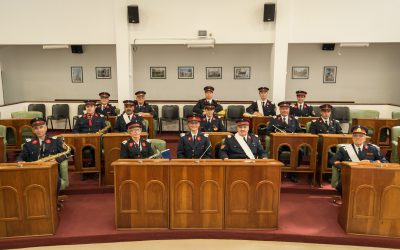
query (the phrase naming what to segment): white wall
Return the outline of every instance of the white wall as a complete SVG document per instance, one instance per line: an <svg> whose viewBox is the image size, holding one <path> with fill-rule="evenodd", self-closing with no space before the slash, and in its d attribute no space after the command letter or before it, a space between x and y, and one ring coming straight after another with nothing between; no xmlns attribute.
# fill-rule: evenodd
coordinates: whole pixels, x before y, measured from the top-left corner
<svg viewBox="0 0 400 250"><path fill-rule="evenodd" d="M308 91L307 99L317 101L330 101L334 100L339 101L354 101L357 103L387 103L400 104L400 99L398 98L400 79L400 43L394 44L372 44L367 48L341 48L337 45L334 51L325 51L321 50L321 44L293 44L289 46L289 54L288 58L286 99L295 100L295 91L300 89ZM332 84L323 83L323 70L324 66L337 66L337 74L336 83ZM292 66L310 66L309 79L291 79Z"/></svg>
<svg viewBox="0 0 400 250"><path fill-rule="evenodd" d="M218 45L212 49L189 49L182 45L139 45L133 55L133 75L135 89L143 89L147 91L147 98L151 99L166 100L196 100L204 97L203 87L207 85L211 85L215 87L214 98L222 100L252 100L258 98L258 92L257 87L266 85L270 87L270 61L271 45ZM234 79L234 66L251 66L251 79L247 80L242 80ZM167 69L167 79L150 79L150 66L165 66ZM194 79L178 79L177 72L177 66L194 66ZM206 80L206 67L222 67L222 79Z"/></svg>
<svg viewBox="0 0 400 250"><path fill-rule="evenodd" d="M117 81L115 71L116 67L115 58L115 45L92 45L84 46L84 54L73 54L69 49L43 50L41 46L27 46L6 46L0 49L0 62L2 66L3 74L3 83L5 103L9 103L23 101L45 100L50 101L56 99L75 99L98 98L98 93L102 91L109 91L112 99L117 99ZM83 83L71 83L71 66L83 66ZM95 67L112 67L111 75L112 79L96 79L95 72Z"/></svg>

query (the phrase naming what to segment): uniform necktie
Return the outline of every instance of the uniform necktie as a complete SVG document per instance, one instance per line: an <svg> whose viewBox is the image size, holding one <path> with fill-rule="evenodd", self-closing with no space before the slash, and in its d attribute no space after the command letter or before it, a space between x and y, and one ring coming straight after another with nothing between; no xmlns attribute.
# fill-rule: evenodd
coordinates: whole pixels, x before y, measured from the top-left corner
<svg viewBox="0 0 400 250"><path fill-rule="evenodd" d="M244 140L247 144L247 140L246 137L247 136L243 137Z"/></svg>
<svg viewBox="0 0 400 250"><path fill-rule="evenodd" d="M264 109L265 106L265 102L262 102L262 106Z"/></svg>
<svg viewBox="0 0 400 250"><path fill-rule="evenodd" d="M358 155L360 155L362 150L361 151L361 147L358 147Z"/></svg>
<svg viewBox="0 0 400 250"><path fill-rule="evenodd" d="M325 124L328 126L329 126L328 121L329 120L325 120Z"/></svg>
<svg viewBox="0 0 400 250"><path fill-rule="evenodd" d="M207 122L210 124L211 123L211 119L209 118L207 118Z"/></svg>
<svg viewBox="0 0 400 250"><path fill-rule="evenodd" d="M88 119L89 126L92 126L92 116L90 115L89 114Z"/></svg>
<svg viewBox="0 0 400 250"><path fill-rule="evenodd" d="M303 105L300 105L299 108L301 112L303 108Z"/></svg>
<svg viewBox="0 0 400 250"><path fill-rule="evenodd" d="M131 119L129 115L128 114L128 119L130 122Z"/></svg>
<svg viewBox="0 0 400 250"><path fill-rule="evenodd" d="M196 135L193 135L193 141L197 140L196 139Z"/></svg>
<svg viewBox="0 0 400 250"><path fill-rule="evenodd" d="M287 124L286 117L283 118L283 123L286 124Z"/></svg>

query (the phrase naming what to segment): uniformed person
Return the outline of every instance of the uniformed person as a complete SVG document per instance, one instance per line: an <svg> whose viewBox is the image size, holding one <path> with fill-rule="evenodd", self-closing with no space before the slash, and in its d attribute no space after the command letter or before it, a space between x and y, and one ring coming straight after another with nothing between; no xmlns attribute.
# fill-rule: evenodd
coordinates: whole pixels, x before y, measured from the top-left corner
<svg viewBox="0 0 400 250"><path fill-rule="evenodd" d="M148 158L153 155L153 152L150 141L144 139L140 137L142 130L142 123L137 120L133 120L127 124L126 128L130 136L128 140L123 141L121 144L120 159L143 159Z"/></svg>
<svg viewBox="0 0 400 250"><path fill-rule="evenodd" d="M177 158L197 159L202 158L211 158L211 144L209 139L206 135L202 134L199 130L200 124L200 116L195 114L191 116L188 116L187 120L190 131L185 134L181 134L178 144L177 154Z"/></svg>
<svg viewBox="0 0 400 250"><path fill-rule="evenodd" d="M153 116L156 120L158 117L156 116L158 116L157 112L154 109L149 103L145 101L145 98L146 92L141 90L142 91L139 91L135 92L136 100L134 101L135 109L135 113L143 117L144 116Z"/></svg>
<svg viewBox="0 0 400 250"><path fill-rule="evenodd" d="M85 100L85 107L86 113L82 115L79 115L74 127L73 132L76 133L95 133L102 129L106 126L105 119L104 115L96 113L95 110L95 101L91 100L87 100L86 102Z"/></svg>
<svg viewBox="0 0 400 250"><path fill-rule="evenodd" d="M209 104L205 106L205 114L201 116L201 123L200 121L201 132L225 132L226 130L225 126L223 124L222 119L217 116L214 114L215 106L211 104Z"/></svg>
<svg viewBox="0 0 400 250"><path fill-rule="evenodd" d="M134 101L130 100L125 100L123 101L124 105L124 112L119 116L117 118L114 129L117 132L127 132L127 128L126 125L132 121L130 120L137 120L141 125L142 123L142 130L145 130L145 126L144 119L143 117L139 115L134 113L135 107Z"/></svg>
<svg viewBox="0 0 400 250"><path fill-rule="evenodd" d="M249 121L245 119L240 119L236 121L237 128L237 132L234 136L230 136L230 135L226 137L223 144L221 145L220 156L221 159L246 159L267 158L267 155L264 149L262 148L261 143L257 135L249 133Z"/></svg>
<svg viewBox="0 0 400 250"><path fill-rule="evenodd" d="M110 94L107 92L103 92L99 93L100 98L100 102L101 103L97 104L95 112L99 114L101 114L105 116L116 116L116 107L110 104L109 101Z"/></svg>
<svg viewBox="0 0 400 250"><path fill-rule="evenodd" d="M353 144L346 144L340 147L338 151L332 159L334 167L340 172L342 167L342 162L344 161L357 162L361 161L381 163L385 163L389 162L381 155L379 147L375 145L370 143L366 143L366 135L368 131L367 127L359 125L351 127ZM342 187L341 178L339 178L339 181L336 187L337 191L342 195Z"/></svg>
<svg viewBox="0 0 400 250"><path fill-rule="evenodd" d="M268 135L273 132L282 132L293 133L297 133L301 132L301 129L298 121L296 117L289 115L289 112L290 102L283 101L279 103L278 102L279 110L280 114L277 116L273 116L268 125L266 131Z"/></svg>
<svg viewBox="0 0 400 250"><path fill-rule="evenodd" d="M310 127L310 133L315 134L343 134L341 126L339 121L331 118L331 114L333 107L329 104L324 104L319 107L320 109L321 117L316 120L312 120Z"/></svg>
<svg viewBox="0 0 400 250"><path fill-rule="evenodd" d="M267 87L262 87L258 88L260 99L253 102L250 106L246 108L246 112L253 115L258 116L272 116L276 115L276 106L272 102L267 99L269 88Z"/></svg>
<svg viewBox="0 0 400 250"><path fill-rule="evenodd" d="M205 94L205 98L202 99L197 102L193 109L193 112L199 114L203 114L205 106L209 104L213 104L215 107L215 112L217 113L223 110L223 107L214 99L213 98L214 87L210 86L205 86L207 87L204 87Z"/></svg>
<svg viewBox="0 0 400 250"><path fill-rule="evenodd" d="M304 117L315 116L315 113L312 106L304 102L307 92L302 90L298 90L297 92L296 90L297 102L293 104L290 108L290 115L296 116L299 117Z"/></svg>

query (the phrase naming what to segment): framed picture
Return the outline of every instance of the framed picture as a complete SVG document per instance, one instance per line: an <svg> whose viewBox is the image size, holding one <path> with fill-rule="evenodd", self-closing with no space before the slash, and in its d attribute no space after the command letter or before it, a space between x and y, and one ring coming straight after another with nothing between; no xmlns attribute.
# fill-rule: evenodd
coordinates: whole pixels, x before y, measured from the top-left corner
<svg viewBox="0 0 400 250"><path fill-rule="evenodd" d="M323 83L336 83L337 66L324 66L323 77Z"/></svg>
<svg viewBox="0 0 400 250"><path fill-rule="evenodd" d="M96 79L111 79L111 67L95 67L96 75Z"/></svg>
<svg viewBox="0 0 400 250"><path fill-rule="evenodd" d="M150 67L150 79L166 79L166 67Z"/></svg>
<svg viewBox="0 0 400 250"><path fill-rule="evenodd" d="M222 79L222 67L206 67L206 79Z"/></svg>
<svg viewBox="0 0 400 250"><path fill-rule="evenodd" d="M292 68L292 79L308 79L309 77L309 67L307 66L295 66L293 67Z"/></svg>
<svg viewBox="0 0 400 250"><path fill-rule="evenodd" d="M250 75L251 67L245 66L247 67L234 67L234 79L250 79Z"/></svg>
<svg viewBox="0 0 400 250"><path fill-rule="evenodd" d="M192 66L179 66L178 69L178 79L193 79L194 77L194 67Z"/></svg>
<svg viewBox="0 0 400 250"><path fill-rule="evenodd" d="M83 68L80 66L72 66L71 69L71 79L72 83L83 83Z"/></svg>

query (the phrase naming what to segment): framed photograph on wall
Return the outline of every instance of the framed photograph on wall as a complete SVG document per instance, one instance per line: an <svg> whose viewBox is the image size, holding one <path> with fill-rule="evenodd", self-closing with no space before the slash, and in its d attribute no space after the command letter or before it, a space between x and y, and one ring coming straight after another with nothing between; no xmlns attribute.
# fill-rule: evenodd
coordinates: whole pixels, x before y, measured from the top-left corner
<svg viewBox="0 0 400 250"><path fill-rule="evenodd" d="M307 66L293 66L292 69L292 79L309 79L309 67Z"/></svg>
<svg viewBox="0 0 400 250"><path fill-rule="evenodd" d="M323 83L336 83L337 66L324 66L323 77Z"/></svg>
<svg viewBox="0 0 400 250"><path fill-rule="evenodd" d="M72 66L71 69L71 79L72 83L83 83L83 70L82 66Z"/></svg>
<svg viewBox="0 0 400 250"><path fill-rule="evenodd" d="M247 66L241 66L239 67L234 67L234 79L250 79L250 77L251 67Z"/></svg>
<svg viewBox="0 0 400 250"><path fill-rule="evenodd" d="M192 66L179 66L178 69L178 79L193 79L194 77L194 67Z"/></svg>
<svg viewBox="0 0 400 250"><path fill-rule="evenodd" d="M96 79L111 79L111 67L95 67L96 77Z"/></svg>
<svg viewBox="0 0 400 250"><path fill-rule="evenodd" d="M150 67L150 79L166 79L166 67Z"/></svg>
<svg viewBox="0 0 400 250"><path fill-rule="evenodd" d="M206 67L206 79L222 79L222 67Z"/></svg>

